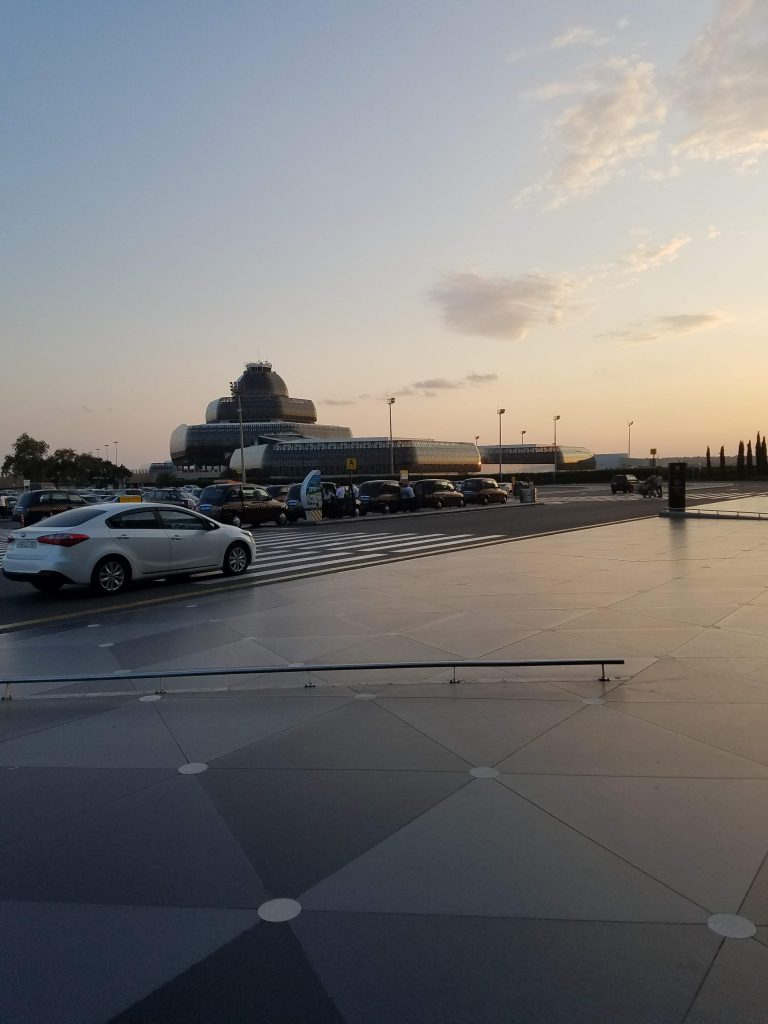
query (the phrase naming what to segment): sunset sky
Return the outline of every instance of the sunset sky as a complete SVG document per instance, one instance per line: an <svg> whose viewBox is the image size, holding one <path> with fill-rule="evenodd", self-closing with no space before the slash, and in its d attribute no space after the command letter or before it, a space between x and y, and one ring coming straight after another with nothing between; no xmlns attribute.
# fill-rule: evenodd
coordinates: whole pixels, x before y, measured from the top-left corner
<svg viewBox="0 0 768 1024"><path fill-rule="evenodd" d="M389 395L393 395L394 435L494 442L498 437L497 405L505 406L504 439L548 443L558 413L558 441L602 452L627 451L627 420L632 420L632 454L700 454L768 430L768 253L768 0L386 0L130 0L4 0L1 5L3 150L2 399L0 406L0 458L23 430L58 447L92 450L118 439L120 460L130 466L167 458L170 433L180 423L196 423L248 360L269 359L294 396L316 401L319 422L346 424L362 437L387 434Z"/></svg>

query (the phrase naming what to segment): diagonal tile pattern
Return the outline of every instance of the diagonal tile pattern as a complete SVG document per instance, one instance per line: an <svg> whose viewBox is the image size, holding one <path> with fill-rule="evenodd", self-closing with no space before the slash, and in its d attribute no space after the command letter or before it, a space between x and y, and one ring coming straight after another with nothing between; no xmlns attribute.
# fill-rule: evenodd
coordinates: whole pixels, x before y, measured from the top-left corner
<svg viewBox="0 0 768 1024"><path fill-rule="evenodd" d="M0 960L0 1019L6 1024L174 1023L415 1024L595 1024L690 1024L763 1020L768 993L768 687L768 536L759 522L649 520L518 542L222 595L202 588L194 603L130 609L103 620L4 636L1 646L8 674L69 673L72 683L15 686L13 701L0 704L0 848L0 925L8 950ZM322 673L307 690L308 674L228 675L227 669L311 662L400 660L457 660L462 684L433 668ZM624 657L605 683L592 667L461 668L461 659ZM748 939L721 938L706 925L710 915L740 915L758 927ZM168 678L160 695L156 683L132 679L131 671L150 666L162 671L218 668L213 676ZM268 902L279 920L283 900L299 901L299 914L276 923L258 909ZM116 673L109 684L77 682L91 672Z"/></svg>

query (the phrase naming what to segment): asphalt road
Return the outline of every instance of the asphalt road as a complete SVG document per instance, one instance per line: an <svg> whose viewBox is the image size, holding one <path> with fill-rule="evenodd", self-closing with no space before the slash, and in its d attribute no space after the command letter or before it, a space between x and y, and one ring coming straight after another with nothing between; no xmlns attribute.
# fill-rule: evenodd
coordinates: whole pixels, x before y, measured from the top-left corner
<svg viewBox="0 0 768 1024"><path fill-rule="evenodd" d="M514 500L503 506L471 507L460 510L383 516L371 514L361 519L281 528L270 525L254 531L261 555L250 576L232 580L213 573L188 582L156 581L138 584L116 598L97 598L82 588L66 587L54 595L42 595L27 585L0 579L0 631L72 622L122 609L218 593L224 588L263 586L304 577L472 547L656 516L666 502L633 495L610 495L604 485L569 486L541 488L537 505L522 505ZM755 484L711 484L689 485L689 504L713 502L765 489ZM12 526L4 522L0 527L0 548Z"/></svg>

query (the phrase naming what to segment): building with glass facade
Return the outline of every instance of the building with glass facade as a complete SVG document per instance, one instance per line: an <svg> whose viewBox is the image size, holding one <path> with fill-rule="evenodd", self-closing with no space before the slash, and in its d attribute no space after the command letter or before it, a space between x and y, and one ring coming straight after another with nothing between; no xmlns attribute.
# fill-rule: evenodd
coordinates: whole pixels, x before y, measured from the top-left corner
<svg viewBox="0 0 768 1024"><path fill-rule="evenodd" d="M300 480L315 468L330 478L347 473L347 460L353 458L357 461L356 477L390 476L390 460L396 475L402 468L420 476L443 475L465 476L481 471L480 456L475 443L417 439L394 439L390 447L390 438L353 438L350 427L318 424L314 402L290 397L285 383L268 361L246 363L244 374L230 384L231 395L209 402L204 423L178 426L170 437L170 456L179 473L188 476L216 476L240 473L240 417L242 413L242 431L245 467L250 478Z"/></svg>
<svg viewBox="0 0 768 1024"><path fill-rule="evenodd" d="M594 470L596 466L595 454L583 447L554 445L504 445L480 445L479 450L483 465L496 466L501 462L504 467L518 466L531 472L551 470L557 459L557 470Z"/></svg>

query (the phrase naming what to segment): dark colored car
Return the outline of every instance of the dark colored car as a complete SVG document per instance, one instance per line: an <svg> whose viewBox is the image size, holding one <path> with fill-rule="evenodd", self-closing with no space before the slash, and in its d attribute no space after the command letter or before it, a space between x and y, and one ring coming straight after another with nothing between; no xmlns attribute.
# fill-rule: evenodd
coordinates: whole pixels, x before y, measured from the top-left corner
<svg viewBox="0 0 768 1024"><path fill-rule="evenodd" d="M440 509L444 507L463 507L465 503L462 493L456 489L451 481L444 479L427 479L414 482L413 487L418 508L429 508Z"/></svg>
<svg viewBox="0 0 768 1024"><path fill-rule="evenodd" d="M614 495L618 492L627 493L633 493L638 483L637 479L634 475L628 474L616 474L611 481L611 491Z"/></svg>
<svg viewBox="0 0 768 1024"><path fill-rule="evenodd" d="M287 484L271 484L265 486L265 489L270 496L271 497L280 500L285 501L291 485Z"/></svg>
<svg viewBox="0 0 768 1024"><path fill-rule="evenodd" d="M322 482L322 518L340 518L344 516L349 516L353 517L359 515L361 502L347 489L344 499L336 498L337 484L331 482ZM289 522L293 523L300 519L306 519L306 513L302 505L300 496L301 484L296 483L289 486L286 498Z"/></svg>
<svg viewBox="0 0 768 1024"><path fill-rule="evenodd" d="M387 513L403 510L403 503L401 499L401 489L398 481L381 480L365 481L359 488L360 514L364 515L371 511Z"/></svg>
<svg viewBox="0 0 768 1024"><path fill-rule="evenodd" d="M458 485L466 503L485 505L492 503L507 503L508 495L504 490L500 489L496 480L492 478L483 478L479 477L465 480Z"/></svg>
<svg viewBox="0 0 768 1024"><path fill-rule="evenodd" d="M24 526L30 526L53 515L88 504L82 496L72 491L62 489L60 490L45 490L27 491L22 494L13 510L13 520Z"/></svg>
<svg viewBox="0 0 768 1024"><path fill-rule="evenodd" d="M201 513L221 522L236 526L251 525L273 522L282 526L288 522L287 507L285 502L273 499L262 486L232 482L224 482L211 485L203 489L198 499L197 510Z"/></svg>

